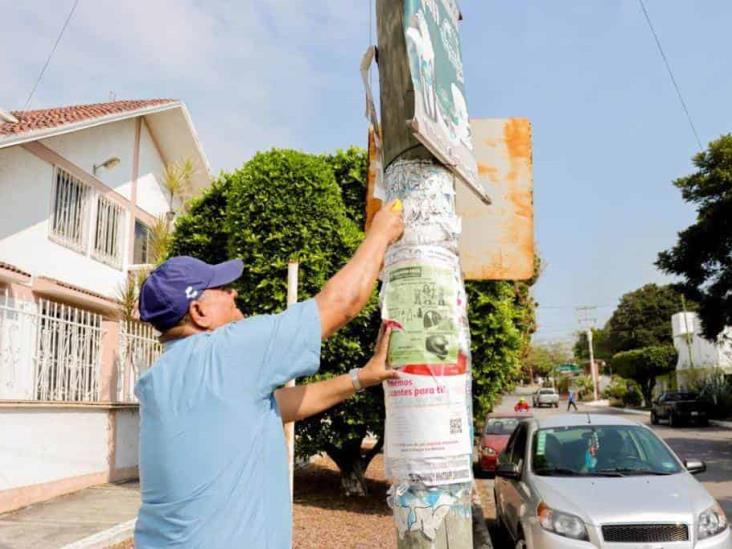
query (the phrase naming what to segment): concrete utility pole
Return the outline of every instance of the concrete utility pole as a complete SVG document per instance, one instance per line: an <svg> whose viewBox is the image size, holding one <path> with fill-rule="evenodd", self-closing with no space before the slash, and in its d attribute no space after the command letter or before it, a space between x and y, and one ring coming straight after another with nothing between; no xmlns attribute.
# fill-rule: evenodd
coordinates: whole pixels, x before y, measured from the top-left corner
<svg viewBox="0 0 732 549"><path fill-rule="evenodd" d="M288 460L291 498L292 500L294 489L294 450L295 422L289 422L284 425L286 445L288 452ZM288 267L287 306L289 307L297 302L298 298L298 282L299 262L289 262ZM284 386L289 387L295 387L295 380L293 379Z"/></svg>
<svg viewBox="0 0 732 549"><path fill-rule="evenodd" d="M578 307L577 311L580 324L585 328L588 342L591 373L593 384L593 396L594 400L599 400L598 381L598 373L594 358L593 331L596 320L595 313L597 307L591 306L587 306L585 307Z"/></svg>
<svg viewBox="0 0 732 549"><path fill-rule="evenodd" d="M378 57L386 200L400 198L404 206L405 231L401 240L389 249L385 260L383 296L406 300L406 291L395 297L394 288L411 274L439 272L454 278L456 292L451 314L459 328L463 366L468 371L467 382L461 388L463 401L470 407L469 344L465 296L457 255L457 234L444 229L444 225L459 226L454 200L429 200L429 196L454 196L455 176L436 159L413 135L408 123L415 115L415 93L411 77L403 22L404 0L377 0ZM386 440L387 473L392 481L389 503L394 512L399 548L469 549L473 547L471 504L472 478L469 463L458 473L462 456L445 459L393 458L398 453L395 449L416 431L425 432L424 426L399 424ZM463 408L462 415L470 425L465 425L461 418L449 419L450 434L459 431L467 448L472 448L472 412ZM404 353L424 353L425 344L429 347L429 336L409 350L403 341L409 337L395 332L392 336L390 358L395 347ZM425 330L441 317L421 307L417 315L420 325L424 320ZM398 410L390 409L387 398L387 422L393 421ZM405 319L405 304L392 318ZM438 477L458 480L450 484L435 482ZM407 262L413 271L396 268ZM425 297L420 284L413 292ZM440 304L442 317L447 316L444 302ZM437 282L438 293L447 286ZM432 366L420 364L416 366L432 370ZM448 378L434 375L427 380ZM445 390L448 382L436 391ZM439 346L442 339L433 340Z"/></svg>

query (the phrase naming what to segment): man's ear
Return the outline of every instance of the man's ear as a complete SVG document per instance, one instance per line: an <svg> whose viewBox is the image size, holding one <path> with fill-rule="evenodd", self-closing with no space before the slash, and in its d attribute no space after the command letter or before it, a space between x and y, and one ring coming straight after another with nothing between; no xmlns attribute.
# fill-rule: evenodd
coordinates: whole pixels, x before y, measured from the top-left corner
<svg viewBox="0 0 732 549"><path fill-rule="evenodd" d="M206 314L205 309L199 301L192 301L189 305L188 313L191 321L196 327L207 331L211 325L211 320Z"/></svg>

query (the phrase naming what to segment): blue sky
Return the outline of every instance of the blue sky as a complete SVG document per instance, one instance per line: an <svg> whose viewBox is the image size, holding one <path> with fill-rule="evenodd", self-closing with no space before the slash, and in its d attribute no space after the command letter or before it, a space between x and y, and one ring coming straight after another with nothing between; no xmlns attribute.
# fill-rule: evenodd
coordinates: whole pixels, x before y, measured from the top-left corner
<svg viewBox="0 0 732 549"><path fill-rule="evenodd" d="M540 303L538 340L567 339L577 327L574 305L598 305L599 322L604 322L622 294L645 283L667 281L652 265L658 251L673 244L677 232L693 221L694 214L670 183L691 170L690 158L698 149L636 0L463 0L462 40L469 108L472 117L527 116L533 123L536 237L546 267L534 293ZM30 107L34 108L126 98L175 97L187 102L214 171L236 168L260 148L293 147L314 152L365 144L366 125L357 63L369 40L369 0L150 0L124 3L113 0L82 0ZM704 144L732 129L732 78L727 55L732 1L646 0L647 6ZM0 108L21 108L74 0L0 0L3 25L0 35Z"/></svg>

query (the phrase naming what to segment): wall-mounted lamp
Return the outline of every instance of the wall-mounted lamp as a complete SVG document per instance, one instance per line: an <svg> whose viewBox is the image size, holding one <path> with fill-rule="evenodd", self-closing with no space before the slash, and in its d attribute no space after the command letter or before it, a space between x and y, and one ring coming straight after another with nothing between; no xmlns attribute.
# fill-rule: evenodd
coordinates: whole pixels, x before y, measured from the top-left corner
<svg viewBox="0 0 732 549"><path fill-rule="evenodd" d="M112 157L99 164L93 164L93 175L97 175L97 170L101 168L110 169L114 168L120 163L120 159L117 157Z"/></svg>

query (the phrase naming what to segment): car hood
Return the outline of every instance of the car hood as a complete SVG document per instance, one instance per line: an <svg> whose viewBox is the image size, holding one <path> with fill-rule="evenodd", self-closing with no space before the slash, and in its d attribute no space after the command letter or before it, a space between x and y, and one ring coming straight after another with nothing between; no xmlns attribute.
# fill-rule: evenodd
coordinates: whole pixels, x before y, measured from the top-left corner
<svg viewBox="0 0 732 549"><path fill-rule="evenodd" d="M686 472L665 476L646 476L578 478L556 477L531 477L540 499L552 508L578 515L588 523L596 525L615 523L683 522L692 525L698 514L714 504L714 500L699 482Z"/></svg>

